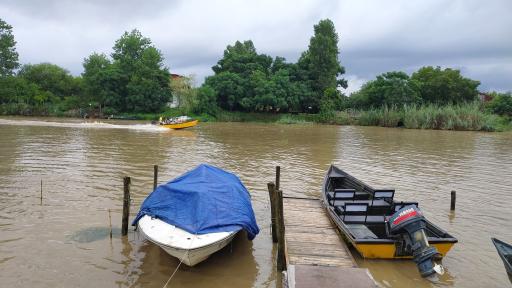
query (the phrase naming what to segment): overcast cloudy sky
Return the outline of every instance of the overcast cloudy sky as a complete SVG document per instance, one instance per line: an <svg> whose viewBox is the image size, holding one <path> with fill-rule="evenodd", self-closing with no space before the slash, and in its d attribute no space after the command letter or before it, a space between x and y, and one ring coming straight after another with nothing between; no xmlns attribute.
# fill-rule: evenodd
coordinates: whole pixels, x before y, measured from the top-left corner
<svg viewBox="0 0 512 288"><path fill-rule="evenodd" d="M137 28L160 49L171 72L185 75L194 74L200 84L207 75L213 74L211 68L222 55L226 46L238 40L253 40L258 52L273 56L283 56L289 61L295 61L306 48L313 33L313 25L326 18L333 20L340 38L340 59L346 70L345 78L349 80L349 92L357 89L366 81L381 73L394 70L402 70L410 73L422 66L428 65L457 68L466 76L481 81L480 90L512 91L512 1L447 0L341 1L314 0L269 1L234 1L148 1L123 0L107 1L98 0L80 1L50 0L44 1L0 0L0 18L12 25L21 63L52 62L65 68L75 75L82 73L82 60L93 52L110 53L115 40L124 32Z"/></svg>

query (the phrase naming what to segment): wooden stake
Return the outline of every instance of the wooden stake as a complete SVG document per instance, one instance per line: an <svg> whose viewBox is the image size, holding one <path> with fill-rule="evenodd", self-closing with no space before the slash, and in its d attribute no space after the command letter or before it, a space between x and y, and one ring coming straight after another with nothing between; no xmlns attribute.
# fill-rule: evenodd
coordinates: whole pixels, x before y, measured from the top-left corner
<svg viewBox="0 0 512 288"><path fill-rule="evenodd" d="M43 192L43 181L41 178L40 185L40 202L42 206Z"/></svg>
<svg viewBox="0 0 512 288"><path fill-rule="evenodd" d="M272 240L275 244L276 243L278 242L276 226L276 211L275 188L275 184L271 182L270 181L267 185L268 187L270 204L271 212L271 230Z"/></svg>
<svg viewBox="0 0 512 288"><path fill-rule="evenodd" d="M453 190L451 192L451 201L450 210L453 210L451 211L455 210L456 198L456 192L457 191Z"/></svg>
<svg viewBox="0 0 512 288"><path fill-rule="evenodd" d="M277 265L277 269L280 271L286 270L285 247L285 229L284 222L283 199L283 194L281 190L276 190L275 194L277 199L277 205L276 209L277 213L277 225L278 246Z"/></svg>
<svg viewBox="0 0 512 288"><path fill-rule="evenodd" d="M109 220L110 232L110 239L112 239L112 224L111 215L111 211L112 210L108 209Z"/></svg>
<svg viewBox="0 0 512 288"><path fill-rule="evenodd" d="M156 189L158 181L158 165L154 165L154 177L153 192Z"/></svg>
<svg viewBox="0 0 512 288"><path fill-rule="evenodd" d="M127 235L128 231L128 222L130 206L130 190L131 178L129 177L124 177L124 189L123 204L122 225L122 234L123 236Z"/></svg>
<svg viewBox="0 0 512 288"><path fill-rule="evenodd" d="M280 166L276 166L276 176L275 185L275 189L278 190L280 189Z"/></svg>

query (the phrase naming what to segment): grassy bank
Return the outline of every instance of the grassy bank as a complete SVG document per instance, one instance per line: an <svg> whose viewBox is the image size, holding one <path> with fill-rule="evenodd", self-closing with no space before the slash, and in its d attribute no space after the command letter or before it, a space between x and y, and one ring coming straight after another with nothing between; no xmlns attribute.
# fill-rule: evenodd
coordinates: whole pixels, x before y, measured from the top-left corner
<svg viewBox="0 0 512 288"><path fill-rule="evenodd" d="M133 119L153 121L163 117L174 117L184 115L188 115L198 119L203 122L249 122L291 124L308 124L317 123L337 125L355 125L366 126L399 127L414 129L456 130L471 131L501 131L512 130L512 119L492 114L483 110L477 102L472 104L439 106L432 105L418 106L407 106L402 108L384 107L378 109L341 111L315 114L305 114L247 113L241 112L219 111L214 115L204 114L193 114L178 108L168 109L160 113L123 113L114 116L120 119ZM38 109L31 107L24 107L1 105L0 110L0 115L54 116L69 117L76 117L77 111L72 112L63 112L53 107L42 107ZM9 113L16 110L17 113ZM25 113L18 113L23 110Z"/></svg>
<svg viewBox="0 0 512 288"><path fill-rule="evenodd" d="M466 104L464 105L457 105L437 106L433 105L421 106L411 106L400 109L386 107L382 108L359 112L355 124L366 126L401 127L412 129L424 129L447 130L470 131L502 131L512 129L510 119L482 111L479 104Z"/></svg>

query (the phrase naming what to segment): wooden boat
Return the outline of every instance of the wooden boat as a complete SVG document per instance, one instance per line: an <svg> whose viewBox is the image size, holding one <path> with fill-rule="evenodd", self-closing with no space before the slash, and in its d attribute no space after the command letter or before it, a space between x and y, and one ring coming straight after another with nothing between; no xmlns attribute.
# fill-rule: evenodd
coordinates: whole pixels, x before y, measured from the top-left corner
<svg viewBox="0 0 512 288"><path fill-rule="evenodd" d="M491 238L491 239L497 250L499 255L501 258L504 264L506 270L509 275L512 276L512 245L506 243L495 238Z"/></svg>
<svg viewBox="0 0 512 288"><path fill-rule="evenodd" d="M394 200L394 189L375 189L336 167L331 165L325 177L322 196L329 215L344 236L363 258L376 259L389 259L414 258L410 247L399 237L390 237L389 232L389 226L387 221L396 212L405 207L418 207L418 202L399 202ZM426 236L428 240L427 246L434 246L443 258L458 240L439 227L425 219L426 223Z"/></svg>
<svg viewBox="0 0 512 288"><path fill-rule="evenodd" d="M199 122L199 120L190 118L191 117L185 116L180 116L163 121L161 119L159 125L166 128L173 129L182 129L196 126Z"/></svg>
<svg viewBox="0 0 512 288"><path fill-rule="evenodd" d="M189 266L193 266L205 260L212 254L218 251L227 245L234 238L238 231L228 232L222 232L203 234L199 235L190 233L175 226L155 218L145 215L138 221L138 228L145 238L159 246L170 255L176 257L185 264Z"/></svg>

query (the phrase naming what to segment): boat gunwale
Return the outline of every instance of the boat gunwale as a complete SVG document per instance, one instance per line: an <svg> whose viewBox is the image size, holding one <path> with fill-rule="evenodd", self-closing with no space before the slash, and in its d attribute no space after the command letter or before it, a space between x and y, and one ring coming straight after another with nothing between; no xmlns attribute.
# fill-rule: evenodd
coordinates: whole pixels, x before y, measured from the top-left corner
<svg viewBox="0 0 512 288"><path fill-rule="evenodd" d="M189 128L194 126L198 124L199 122L199 120L197 119L193 119L191 120L179 123L165 124L160 123L159 126L161 126L165 128L174 129L180 129ZM177 126L186 124L190 124L193 123L195 124L193 126L177 127L171 127L173 126Z"/></svg>
<svg viewBox="0 0 512 288"><path fill-rule="evenodd" d="M496 249L498 254L502 260L504 264L506 272L510 275L512 275L512 262L506 257L512 257L512 245L511 245L496 238L492 237L491 236L491 241L492 241ZM497 246L503 246L508 249L511 251L507 253L504 253L508 251L504 251L499 247Z"/></svg>
<svg viewBox="0 0 512 288"><path fill-rule="evenodd" d="M180 251L190 251L192 252L198 250L202 250L208 247L213 246L229 238L234 238L234 237L237 233L241 231L241 229L240 229L236 231L225 231L229 233L227 237L221 238L221 239L206 245L197 247L192 249L183 248L166 244L155 240L144 232L143 228L141 227L139 223L137 223L138 230L140 230L144 237L145 238L149 240L151 242L159 246L165 246L165 247L174 249ZM177 228L183 230L182 228L176 227ZM171 224L166 223L169 225ZM200 235L202 234L197 234Z"/></svg>

